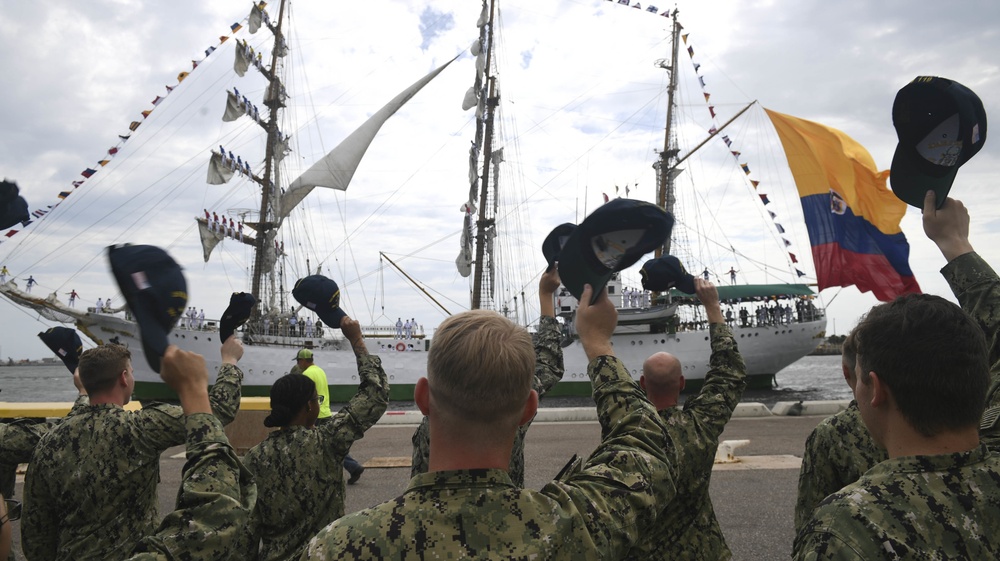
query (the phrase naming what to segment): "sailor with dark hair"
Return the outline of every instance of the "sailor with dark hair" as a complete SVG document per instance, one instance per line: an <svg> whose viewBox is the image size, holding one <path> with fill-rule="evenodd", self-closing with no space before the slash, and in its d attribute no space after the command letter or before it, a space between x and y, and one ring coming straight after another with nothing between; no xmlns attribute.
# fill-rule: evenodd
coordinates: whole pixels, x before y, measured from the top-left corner
<svg viewBox="0 0 1000 561"><path fill-rule="evenodd" d="M857 401L852 399L847 408L823 420L811 433L806 441L800 470L794 522L796 531L801 530L811 519L816 508L824 498L859 479L868 470L888 458L886 451L875 443L861 419ZM857 349L854 331L847 335L842 347L842 370L845 380L853 393L857 385L856 365L857 361Z"/></svg>
<svg viewBox="0 0 1000 561"><path fill-rule="evenodd" d="M270 392L270 402L271 412L263 421L264 425L269 428L280 427L286 427L293 424L301 426L314 426L319 410L320 397L317 393L315 385L312 380L300 374L288 374L278 379L273 385Z"/></svg>
<svg viewBox="0 0 1000 561"><path fill-rule="evenodd" d="M25 480L25 510L22 522L22 543L27 559L122 559L142 537L152 533L157 524L156 497L160 454L167 448L185 443L185 415L180 405L150 404L137 411L127 411L122 407L130 401L134 385L130 351L124 346L110 344L91 349L80 355L79 376L82 384L81 395L89 394L89 405L81 408L42 437L33 454ZM242 342L231 336L221 347L222 366L210 393L212 409L223 425L231 422L238 410L243 374L236 365L243 354Z"/></svg>
<svg viewBox="0 0 1000 561"><path fill-rule="evenodd" d="M271 390L271 413L265 420L265 426L280 428L246 454L243 462L256 477L259 493L251 524L252 548L260 544L260 560L296 558L311 537L328 524L344 515L344 481L341 467L353 443L375 424L388 407L389 385L379 357L368 354L358 321L344 316L340 324L356 355L360 385L356 394L347 405L322 424L317 425L317 419L326 399L318 392L316 382L303 374L292 373L277 379ZM309 357L306 373L312 368L311 351Z"/></svg>
<svg viewBox="0 0 1000 561"><path fill-rule="evenodd" d="M890 458L872 468L857 481L825 499L794 542L795 559L913 559L933 551L950 559L996 559L1000 553L1000 458L980 443L978 431L989 381L986 339L976 322L955 305L937 296L909 294L873 308L856 328L858 382L855 391L860 413L875 442L885 447Z"/></svg>
<svg viewBox="0 0 1000 561"><path fill-rule="evenodd" d="M991 371L991 383L987 395L986 409L980 423L980 436L984 444L993 450L1000 452L1000 278L991 266L976 252L969 240L969 228L970 220L967 208L959 201L948 198L940 208L934 208L933 190L926 195L923 219L923 226L926 234L938 247L947 261L941 272L964 310L979 324L987 338Z"/></svg>

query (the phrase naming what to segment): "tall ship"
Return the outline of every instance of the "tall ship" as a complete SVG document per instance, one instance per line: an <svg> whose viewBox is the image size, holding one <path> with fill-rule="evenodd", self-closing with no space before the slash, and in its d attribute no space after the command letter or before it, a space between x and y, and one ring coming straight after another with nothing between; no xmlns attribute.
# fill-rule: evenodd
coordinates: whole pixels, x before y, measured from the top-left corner
<svg viewBox="0 0 1000 561"><path fill-rule="evenodd" d="M329 151L298 154L294 149L302 130L287 128L294 104L288 78L293 54L286 29L291 0L282 0L275 5L257 4L219 45L206 52L206 59L228 55L234 60L231 72L251 82L216 78L221 91L198 90L197 96L213 95L223 113L222 136L208 146L197 146L191 157L208 163L181 181L207 189L254 189L253 205L189 208L185 226L173 218L136 218L131 227L181 228L186 239L198 238L205 266L182 262L191 292L219 273L208 274L209 267L231 268L236 247L248 257L235 274L259 303L240 335L245 342L243 394L264 397L275 380L290 371L297 348L313 348L316 363L327 372L333 401L347 401L358 385L354 354L335 326L325 326L289 296L296 279L317 272L336 279L346 292L365 293L359 300L371 319L362 322L370 352L379 354L390 380L392 400L411 400L415 382L424 374L434 326L416 321L399 300L373 314L381 274L410 275L386 254L377 272L353 272L350 282L340 276L346 269L330 266L337 254L316 252L309 235L316 222L342 219L343 209L321 208L310 217L301 208L325 189L346 191L357 174L365 174L362 158L387 121L447 69L454 59L422 76L365 118L352 117L360 126ZM497 70L498 7L496 0L484 0L477 23L479 35L469 50L476 71L462 102L462 108L474 115L468 157L468 199L441 203L462 209L456 274L468 278L468 303L443 302L427 282L413 281L446 315L465 308L492 309L530 328L537 320L531 294L540 269L530 270L539 260L524 262L504 250L503 239L530 231L510 209L528 204L503 188L517 162L510 141L497 121L504 105ZM719 292L746 363L751 387L771 387L777 372L812 351L825 337L826 319L816 295L808 285L791 283L741 284L720 283ZM612 339L615 350L637 379L644 360L655 351L669 351L681 360L689 389L697 388L709 368L708 329L696 298L680 293L654 294L638 290L637 273L627 271L609 282L609 294L619 309L619 325ZM29 290L20 279L0 284L0 295L46 320L75 326L93 344L122 343L132 350L137 399L169 398L173 395L146 363L137 327L119 295L110 307L74 306L66 299L70 280L48 294ZM656 187L655 202L673 213L684 163L696 149L678 147L676 100L682 44L678 10L666 11L671 23L670 51L656 64L667 72L665 135L653 165ZM590 395L586 356L571 330L577 302L566 292L557 296L556 309L565 326L565 376L549 395ZM219 368L218 320L195 313L182 319L169 336L172 343L205 356L211 372ZM30 237L51 235L44 217L0 248L0 258L13 267L31 251ZM685 240L675 227L675 236L657 253L678 255L687 264L701 263L680 248ZM147 132L136 120L113 151L123 151ZM177 89L190 88L201 67L179 75ZM729 121L707 136L705 142L719 142ZM355 236L353 251L377 251L373 247ZM105 257L96 253L71 256L90 264ZM130 240L120 233L103 241L105 246ZM257 143L238 140L243 134L256 133ZM169 194L143 193L154 201Z"/></svg>

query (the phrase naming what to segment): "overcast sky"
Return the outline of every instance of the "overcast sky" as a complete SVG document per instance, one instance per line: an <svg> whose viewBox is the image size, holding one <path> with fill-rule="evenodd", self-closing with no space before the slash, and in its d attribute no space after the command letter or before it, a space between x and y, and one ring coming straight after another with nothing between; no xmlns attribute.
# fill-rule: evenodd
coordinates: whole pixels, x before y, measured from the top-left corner
<svg viewBox="0 0 1000 561"><path fill-rule="evenodd" d="M262 109L263 81L251 71L243 79L232 74L233 40L218 45L232 23L246 19L250 2L0 1L1 67L8 79L0 93L0 174L18 183L32 210L52 205L86 167L100 168L50 216L0 245L0 259L19 280L34 274L42 293L78 291L85 305L116 294L100 248L119 241L163 245L185 268L193 305L218 318L232 292L246 289L247 251L224 241L208 265L202 262L193 219L204 209L234 212L258 206L256 190L244 180L217 187L204 184L209 150L220 143L257 165L263 145L252 121L221 122L227 88L237 87ZM940 75L959 81L978 93L991 116L1000 106L1000 4L990 1L811 2L778 0L676 3L706 86L701 90L687 53L682 51L678 139L683 153L754 99L762 106L839 128L869 149L880 169L888 169L896 142L890 111L897 90L918 75ZM551 227L577 221L615 191L651 201L655 182L650 165L662 147L665 73L653 63L668 56L670 20L603 0L503 0L500 4L499 64L508 197L524 201L507 231L514 239L509 259L536 273L541 267L540 243ZM346 193L314 193L284 238L343 285L347 310L365 324L415 317L430 330L445 314L388 269L380 268L378 252L386 252L453 312L468 308L468 283L454 272L462 205L467 195L467 153L476 122L459 104L473 77L473 59L466 53L386 124ZM301 172L407 85L468 48L477 35L478 6L471 0L371 0L363 2L298 1L291 8L288 129L297 151L285 161L288 175ZM727 130L742 158L737 163L718 138L708 144L679 180L678 236L690 242L682 254L692 270L706 267L719 275L735 266L744 282L782 282L794 279L767 209L777 214L808 281L816 281L797 195L763 111L757 105ZM991 180L1000 170L1000 141L994 139L960 171L952 194L971 208L973 243L989 262L1000 262L1000 195ZM0 354L17 358L49 355L35 335L49 324L5 301L0 304ZM951 296L938 271L944 259L923 235L918 210L911 208L901 225L911 244L911 265L924 291ZM844 333L876 299L852 288L823 290L832 332ZM152 112L106 168L96 164L184 70L192 74ZM738 164L746 162L773 203L763 208ZM245 29L236 34L269 57L267 33L249 35ZM304 258L289 262L286 276L293 281L307 271ZM524 273L525 298L533 304L537 280ZM702 92L709 92L719 120L711 121ZM205 60L192 73L190 60Z"/></svg>

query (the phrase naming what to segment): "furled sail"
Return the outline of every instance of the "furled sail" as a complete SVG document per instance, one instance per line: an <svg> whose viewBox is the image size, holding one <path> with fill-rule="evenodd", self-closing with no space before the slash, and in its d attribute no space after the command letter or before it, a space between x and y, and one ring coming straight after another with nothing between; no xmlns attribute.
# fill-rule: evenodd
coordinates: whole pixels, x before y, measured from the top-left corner
<svg viewBox="0 0 1000 561"><path fill-rule="evenodd" d="M238 42L238 43L235 49L235 53L234 70L238 76L243 77L248 69L251 62L251 58L252 56L245 45L245 42Z"/></svg>
<svg viewBox="0 0 1000 561"><path fill-rule="evenodd" d="M291 183L281 198L278 215L283 218L316 187L323 187L346 191L356 170L368 147L384 123L410 99L457 58L457 56L411 85L373 115L360 127L353 132L323 158L317 162Z"/></svg>
<svg viewBox="0 0 1000 561"><path fill-rule="evenodd" d="M50 321L69 324L84 318L86 314L70 308L59 302L56 293L52 293L43 299L31 295L18 289L17 285L13 280L0 285L0 293L15 303L23 307L30 308L41 316Z"/></svg>
<svg viewBox="0 0 1000 561"><path fill-rule="evenodd" d="M227 183L234 176L234 171L227 160L224 160L223 156L213 151L211 156L207 178L207 183L211 185L219 185Z"/></svg>
<svg viewBox="0 0 1000 561"><path fill-rule="evenodd" d="M227 91L227 97L226 108L222 120L225 122L235 121L247 113L244 105L234 92Z"/></svg>
<svg viewBox="0 0 1000 561"><path fill-rule="evenodd" d="M462 232L460 242L460 252L455 262L459 274L464 278L469 277L472 272L473 250L472 216L474 211L470 209L467 205L463 205L465 216L462 227Z"/></svg>
<svg viewBox="0 0 1000 561"><path fill-rule="evenodd" d="M224 238L223 232L210 229L207 222L199 219L197 223L203 250L203 256L204 262L208 262L212 251Z"/></svg>
<svg viewBox="0 0 1000 561"><path fill-rule="evenodd" d="M252 9L248 19L249 32L254 35L259 29L265 17L265 13L259 4L255 4Z"/></svg>

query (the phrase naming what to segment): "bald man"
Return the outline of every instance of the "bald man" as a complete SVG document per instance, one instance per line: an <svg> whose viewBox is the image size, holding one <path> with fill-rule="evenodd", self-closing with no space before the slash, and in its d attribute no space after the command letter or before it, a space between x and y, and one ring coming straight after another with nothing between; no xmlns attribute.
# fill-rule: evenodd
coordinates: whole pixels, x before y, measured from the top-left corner
<svg viewBox="0 0 1000 561"><path fill-rule="evenodd" d="M731 329L725 322L716 288L710 281L695 278L696 292L705 309L710 326L712 352L710 362L711 367L698 394L686 400L682 408L677 407L678 398L685 385L682 363L670 353L660 352L649 357L644 363L640 384L663 421L669 436L676 446L678 469L676 498L659 514L655 529L629 551L627 559L684 559L727 560L732 557L715 516L709 493L709 484L719 437L741 397L746 384L744 362L739 352Z"/></svg>

